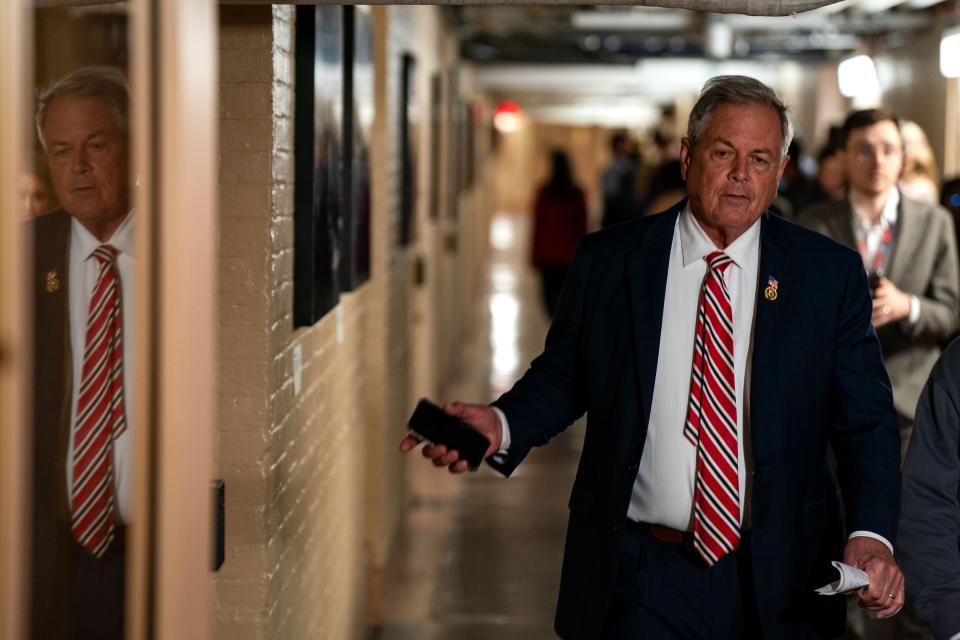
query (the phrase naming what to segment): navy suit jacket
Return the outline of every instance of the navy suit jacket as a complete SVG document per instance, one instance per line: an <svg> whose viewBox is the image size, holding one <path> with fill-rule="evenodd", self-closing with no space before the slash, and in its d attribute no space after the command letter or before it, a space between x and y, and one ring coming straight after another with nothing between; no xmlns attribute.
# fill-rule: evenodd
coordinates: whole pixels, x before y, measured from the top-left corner
<svg viewBox="0 0 960 640"><path fill-rule="evenodd" d="M761 218L759 273L749 394L752 554L757 603L765 638L805 638L811 632L835 636L844 626L844 599L816 596L812 590L827 581L830 559L842 559L845 531L866 530L894 540L899 504L899 438L890 385L871 323L871 300L862 261L855 251L768 213ZM667 212L608 228L582 238L543 351L513 388L494 403L508 418L512 441L508 454L490 459L493 466L508 476L534 446L541 446L587 412L584 445L572 493L556 624L557 634L566 639L598 637L616 578L620 539L643 448L651 406L661 332L671 330L662 317L670 249L682 203ZM778 296L773 302L762 295L770 276L778 280ZM836 475L831 470L828 442L837 458Z"/></svg>

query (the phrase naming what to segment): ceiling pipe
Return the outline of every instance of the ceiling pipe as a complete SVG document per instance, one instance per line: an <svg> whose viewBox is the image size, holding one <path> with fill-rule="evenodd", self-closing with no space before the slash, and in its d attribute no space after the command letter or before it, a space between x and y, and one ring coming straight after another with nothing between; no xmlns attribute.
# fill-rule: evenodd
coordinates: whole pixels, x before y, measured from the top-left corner
<svg viewBox="0 0 960 640"><path fill-rule="evenodd" d="M730 13L763 16L786 16L801 13L836 3L839 0L641 0L630 3L642 6L653 6L719 13Z"/></svg>

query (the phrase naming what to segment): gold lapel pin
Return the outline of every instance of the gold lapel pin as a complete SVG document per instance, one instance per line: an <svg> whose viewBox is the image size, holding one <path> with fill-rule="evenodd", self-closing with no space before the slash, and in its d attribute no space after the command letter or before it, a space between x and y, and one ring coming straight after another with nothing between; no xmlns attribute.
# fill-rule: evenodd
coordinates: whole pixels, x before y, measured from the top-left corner
<svg viewBox="0 0 960 640"><path fill-rule="evenodd" d="M55 269L48 272L46 276L46 281L45 286L47 293L53 293L59 290L60 286L60 281L56 270Z"/></svg>
<svg viewBox="0 0 960 640"><path fill-rule="evenodd" d="M779 285L777 280L770 275L768 278L768 284L764 291L764 295L767 300L772 302L777 300L778 296L778 287Z"/></svg>

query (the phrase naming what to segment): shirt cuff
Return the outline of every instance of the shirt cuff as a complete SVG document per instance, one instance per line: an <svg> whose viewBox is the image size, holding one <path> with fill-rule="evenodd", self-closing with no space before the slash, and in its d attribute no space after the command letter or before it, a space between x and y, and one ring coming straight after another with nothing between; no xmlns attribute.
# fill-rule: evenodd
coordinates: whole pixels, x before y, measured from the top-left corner
<svg viewBox="0 0 960 640"><path fill-rule="evenodd" d="M960 632L959 632L951 636L949 640L960 640Z"/></svg>
<svg viewBox="0 0 960 640"><path fill-rule="evenodd" d="M909 324L915 324L919 320L920 314L920 302L917 296L911 294L910 299L910 312L908 318Z"/></svg>
<svg viewBox="0 0 960 640"><path fill-rule="evenodd" d="M879 541L885 545L893 555L894 551L891 543L884 537L868 531L861 531L853 531L848 537L848 541L855 537L868 537Z"/></svg>
<svg viewBox="0 0 960 640"><path fill-rule="evenodd" d="M505 454L509 449L511 443L511 439L508 421L503 411L496 407L492 406L491 407L499 419L501 427L501 432L502 438L501 445L497 453L500 454Z"/></svg>

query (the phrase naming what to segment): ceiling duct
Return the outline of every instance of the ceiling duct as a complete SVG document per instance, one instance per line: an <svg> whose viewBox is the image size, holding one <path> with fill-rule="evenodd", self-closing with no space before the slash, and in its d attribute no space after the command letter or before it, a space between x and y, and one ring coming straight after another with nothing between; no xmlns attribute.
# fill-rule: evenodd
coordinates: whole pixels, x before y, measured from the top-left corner
<svg viewBox="0 0 960 640"><path fill-rule="evenodd" d="M645 6L652 6L718 13L732 13L763 16L786 16L804 12L836 3L839 0L639 0L630 4Z"/></svg>

